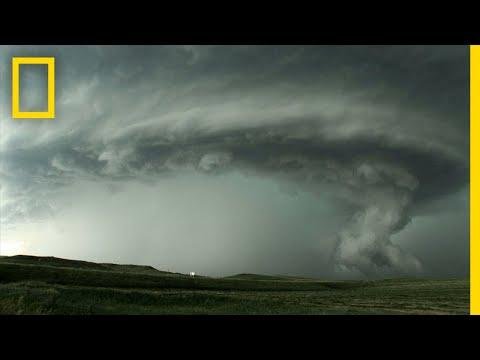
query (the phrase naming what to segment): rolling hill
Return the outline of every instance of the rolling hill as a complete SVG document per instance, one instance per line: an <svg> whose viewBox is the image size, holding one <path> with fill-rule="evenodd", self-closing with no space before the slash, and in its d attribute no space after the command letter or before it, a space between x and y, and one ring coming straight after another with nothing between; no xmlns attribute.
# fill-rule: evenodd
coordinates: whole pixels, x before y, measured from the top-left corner
<svg viewBox="0 0 480 360"><path fill-rule="evenodd" d="M185 274L165 272L149 266L109 264L45 257L20 255L10 257L0 256L0 314L467 314L469 309L469 280L451 279L447 280L391 279L372 281L327 281L287 276L272 276L252 274L242 274L221 278L215 278L199 276L191 277Z"/></svg>

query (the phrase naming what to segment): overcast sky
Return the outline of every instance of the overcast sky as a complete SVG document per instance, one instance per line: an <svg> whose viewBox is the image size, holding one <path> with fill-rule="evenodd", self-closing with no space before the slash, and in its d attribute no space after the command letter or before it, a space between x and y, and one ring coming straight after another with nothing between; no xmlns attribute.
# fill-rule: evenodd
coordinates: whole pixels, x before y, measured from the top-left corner
<svg viewBox="0 0 480 360"><path fill-rule="evenodd" d="M0 46L0 217L0 253L5 256L20 253L107 262L146 264L165 270L221 276L240 272L313 276L323 278L372 278L392 276L467 277L469 262L468 200L469 180L468 46L62 46L56 47ZM56 60L56 120L11 120L11 56L54 56ZM43 67L24 66L21 73L22 110L42 109L45 105L46 77Z"/></svg>

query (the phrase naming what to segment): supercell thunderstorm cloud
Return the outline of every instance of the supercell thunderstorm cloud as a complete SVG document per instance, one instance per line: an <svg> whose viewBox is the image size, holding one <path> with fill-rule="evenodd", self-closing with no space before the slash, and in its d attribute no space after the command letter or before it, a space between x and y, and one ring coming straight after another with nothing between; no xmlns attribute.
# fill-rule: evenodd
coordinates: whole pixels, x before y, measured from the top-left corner
<svg viewBox="0 0 480 360"><path fill-rule="evenodd" d="M332 278L374 277L407 275L438 276L468 276L468 198L469 178L468 47L458 46L251 46L9 47L0 47L0 144L1 211L0 254L26 253L105 261L146 263L165 269L219 275L241 272L301 274ZM10 114L10 60L12 56L56 56L57 118L52 121L12 121ZM45 95L42 75L26 71L22 79L24 107Z"/></svg>

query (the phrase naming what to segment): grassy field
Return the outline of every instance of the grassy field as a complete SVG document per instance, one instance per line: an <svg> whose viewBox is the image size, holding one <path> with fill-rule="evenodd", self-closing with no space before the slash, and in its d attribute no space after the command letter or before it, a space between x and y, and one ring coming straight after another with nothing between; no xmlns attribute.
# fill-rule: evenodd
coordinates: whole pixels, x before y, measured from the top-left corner
<svg viewBox="0 0 480 360"><path fill-rule="evenodd" d="M302 278L245 274L222 278L196 277L160 271L148 266L101 264L48 257L15 256L0 258L0 314L467 314L469 310L469 280L441 280L395 279L372 281L324 281Z"/></svg>

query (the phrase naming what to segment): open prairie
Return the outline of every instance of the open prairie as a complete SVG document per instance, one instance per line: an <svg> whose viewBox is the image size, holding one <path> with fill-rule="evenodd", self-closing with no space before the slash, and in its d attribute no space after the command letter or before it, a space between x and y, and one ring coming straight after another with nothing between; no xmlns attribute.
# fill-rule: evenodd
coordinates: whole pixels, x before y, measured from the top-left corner
<svg viewBox="0 0 480 360"><path fill-rule="evenodd" d="M219 278L198 276L192 277L184 274L164 272L148 266L104 264L47 257L13 256L0 258L0 314L467 314L469 310L469 281L460 279L433 280L411 279L389 279L373 281L324 281L316 279L248 274Z"/></svg>

